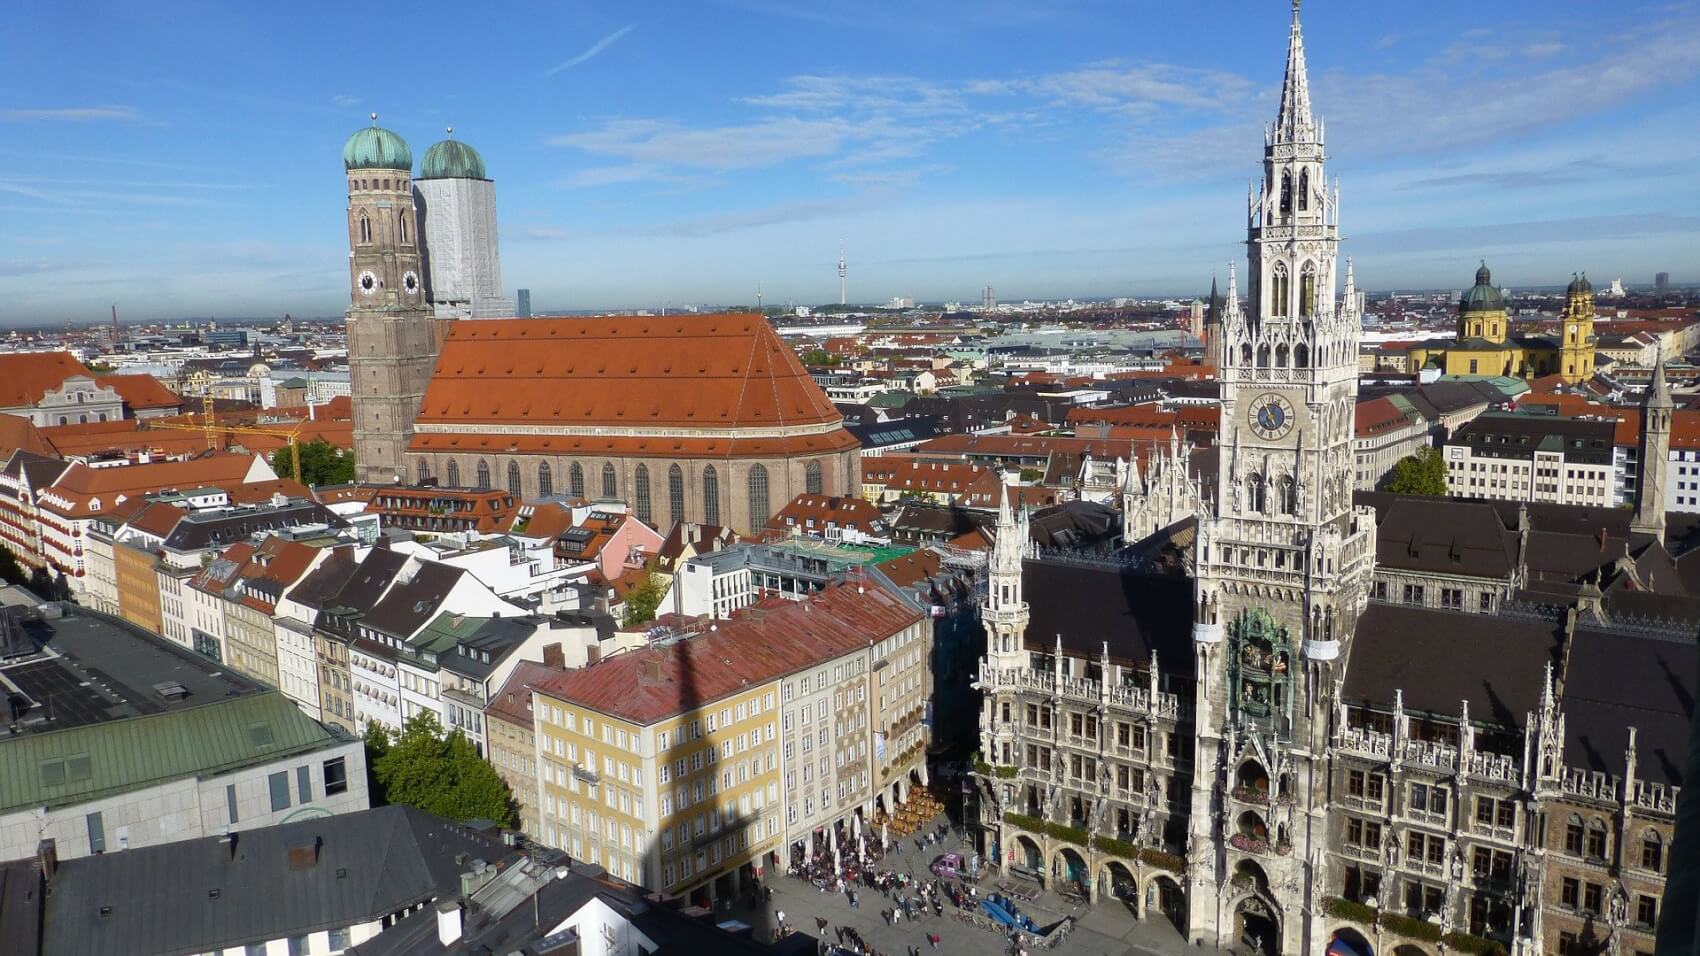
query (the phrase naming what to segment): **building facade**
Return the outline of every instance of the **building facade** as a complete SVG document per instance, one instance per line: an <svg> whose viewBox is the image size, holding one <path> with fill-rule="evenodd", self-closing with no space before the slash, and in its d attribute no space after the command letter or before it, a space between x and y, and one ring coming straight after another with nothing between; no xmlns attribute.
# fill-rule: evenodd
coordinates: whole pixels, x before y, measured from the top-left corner
<svg viewBox="0 0 1700 956"><path fill-rule="evenodd" d="M482 157L470 145L449 137L426 150L413 186L419 217L419 234L424 237L427 293L435 315L441 318L494 318L515 316L515 302L504 295L501 278L494 182L488 177Z"/></svg>
<svg viewBox="0 0 1700 956"><path fill-rule="evenodd" d="M1451 496L1602 506L1619 504L1618 468L1614 440L1616 420L1559 419L1528 415L1486 415L1473 420L1446 441L1443 451L1447 472L1447 491Z"/></svg>

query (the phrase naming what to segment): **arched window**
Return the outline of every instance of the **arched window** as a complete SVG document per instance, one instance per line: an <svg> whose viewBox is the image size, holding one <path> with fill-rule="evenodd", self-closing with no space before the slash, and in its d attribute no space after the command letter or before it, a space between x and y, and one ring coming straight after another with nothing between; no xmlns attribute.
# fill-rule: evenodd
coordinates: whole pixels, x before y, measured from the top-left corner
<svg viewBox="0 0 1700 956"><path fill-rule="evenodd" d="M517 498L521 495L521 480L520 467L516 461L509 461L507 468L507 491Z"/></svg>
<svg viewBox="0 0 1700 956"><path fill-rule="evenodd" d="M1274 367L1279 368L1287 368L1288 364L1289 352L1288 347L1284 342L1276 346L1275 352Z"/></svg>
<svg viewBox="0 0 1700 956"><path fill-rule="evenodd" d="M809 494L821 494L823 490L822 469L818 461L812 461L807 464L805 471L805 492Z"/></svg>
<svg viewBox="0 0 1700 956"><path fill-rule="evenodd" d="M1583 852L1584 840L1584 828L1582 819L1579 815L1572 813L1567 816L1565 836L1565 850L1574 855L1580 856Z"/></svg>
<svg viewBox="0 0 1700 956"><path fill-rule="evenodd" d="M429 466L427 460L421 459L417 463L416 474L418 483L422 484L429 479Z"/></svg>
<svg viewBox="0 0 1700 956"><path fill-rule="evenodd" d="M1290 516L1296 514L1296 486L1294 481L1291 477L1285 476L1278 480L1279 511Z"/></svg>
<svg viewBox="0 0 1700 956"><path fill-rule="evenodd" d="M769 504L769 476L764 466L756 464L751 469L748 475L748 491L750 518L750 525L752 529L764 527L770 515Z"/></svg>
<svg viewBox="0 0 1700 956"><path fill-rule="evenodd" d="M1281 188L1279 204L1279 210L1281 214L1286 215L1292 213L1293 193L1293 183L1290 171L1283 171L1281 179Z"/></svg>
<svg viewBox="0 0 1700 956"><path fill-rule="evenodd" d="M1300 315L1306 317L1315 315L1316 291L1316 271L1314 263L1306 262L1301 271L1300 302Z"/></svg>
<svg viewBox="0 0 1700 956"><path fill-rule="evenodd" d="M1248 511L1255 513L1262 513L1264 509L1264 483L1260 475L1252 474L1246 478Z"/></svg>
<svg viewBox="0 0 1700 956"><path fill-rule="evenodd" d="M704 468L702 481L703 487L703 519L705 523L713 525L720 525L720 508L718 484L718 476L716 470L711 464Z"/></svg>
<svg viewBox="0 0 1700 956"><path fill-rule="evenodd" d="M1249 344L1242 344L1240 352L1240 361L1242 366L1251 366L1253 357L1252 348Z"/></svg>
<svg viewBox="0 0 1700 956"><path fill-rule="evenodd" d="M635 468L633 494L636 513L639 519L647 523L653 523L652 518L651 489L648 470L646 465L640 464Z"/></svg>
<svg viewBox="0 0 1700 956"><path fill-rule="evenodd" d="M1641 853L1641 866L1645 869L1656 872L1662 872L1663 854L1663 840L1658 831L1649 829L1644 835Z"/></svg>
<svg viewBox="0 0 1700 956"><path fill-rule="evenodd" d="M619 495L616 472L611 463L604 463L601 474L601 494L603 498L612 499L617 499Z"/></svg>
<svg viewBox="0 0 1700 956"><path fill-rule="evenodd" d="M1601 860L1607 859L1607 830L1603 821L1597 817L1590 821L1584 855L1590 859Z"/></svg>
<svg viewBox="0 0 1700 956"><path fill-rule="evenodd" d="M1293 364L1295 368L1303 369L1308 367L1309 361L1309 354L1307 346L1303 342L1294 346L1293 353Z"/></svg>
<svg viewBox="0 0 1700 956"><path fill-rule="evenodd" d="M360 243L370 243L371 239L371 230L369 217L362 211L359 222Z"/></svg>
<svg viewBox="0 0 1700 956"><path fill-rule="evenodd" d="M491 484L491 472L488 464L484 459L480 459L477 464L475 473L476 479L475 489L480 490L485 490L490 488Z"/></svg>
<svg viewBox="0 0 1700 956"><path fill-rule="evenodd" d="M569 471L569 495L574 498L584 498L585 482L582 466L576 461L571 464Z"/></svg>
<svg viewBox="0 0 1700 956"><path fill-rule="evenodd" d="M78 424L86 424L88 421L88 416L85 414L80 414L78 417Z"/></svg>
<svg viewBox="0 0 1700 956"><path fill-rule="evenodd" d="M538 490L539 497L549 497L553 494L552 479L552 469L548 462L541 462L538 469Z"/></svg>
<svg viewBox="0 0 1700 956"><path fill-rule="evenodd" d="M1266 368L1270 367L1270 347L1266 344L1258 346L1256 365L1260 368Z"/></svg>
<svg viewBox="0 0 1700 956"><path fill-rule="evenodd" d="M1299 179L1299 188L1297 200L1297 207L1300 211L1304 211L1308 209L1308 196L1309 192L1308 170L1302 170Z"/></svg>
<svg viewBox="0 0 1700 956"><path fill-rule="evenodd" d="M685 494L683 472L677 463L670 466L668 474L668 487L669 517L675 523L683 521L685 517L684 509Z"/></svg>
<svg viewBox="0 0 1700 956"><path fill-rule="evenodd" d="M404 214L398 217L399 233L400 242L406 244L408 241L407 216Z"/></svg>
<svg viewBox="0 0 1700 956"><path fill-rule="evenodd" d="M1286 317L1289 313L1290 285L1290 278L1284 263L1276 262L1272 270L1271 282L1270 317Z"/></svg>
<svg viewBox="0 0 1700 956"><path fill-rule="evenodd" d="M455 460L450 460L446 467L446 481L448 486L458 488L460 485L460 480L458 464Z"/></svg>

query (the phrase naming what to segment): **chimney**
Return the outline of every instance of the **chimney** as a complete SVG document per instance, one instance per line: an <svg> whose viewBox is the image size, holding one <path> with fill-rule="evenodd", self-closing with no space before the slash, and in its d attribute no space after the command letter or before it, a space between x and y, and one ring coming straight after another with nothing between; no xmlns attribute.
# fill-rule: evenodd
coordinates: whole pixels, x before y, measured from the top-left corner
<svg viewBox="0 0 1700 956"><path fill-rule="evenodd" d="M643 673L646 678L653 680L659 680L661 677L661 663L659 659L650 658L643 661Z"/></svg>
<svg viewBox="0 0 1700 956"><path fill-rule="evenodd" d="M587 660L587 664L592 664L596 663L600 660L601 654L599 645L592 645L586 647Z"/></svg>
<svg viewBox="0 0 1700 956"><path fill-rule="evenodd" d="M542 648L542 662L547 666L565 670L563 646L559 642L547 645Z"/></svg>
<svg viewBox="0 0 1700 956"><path fill-rule="evenodd" d="M288 868L292 871L311 869L318 861L322 838L315 837L313 842L291 846L288 850Z"/></svg>
<svg viewBox="0 0 1700 956"><path fill-rule="evenodd" d="M37 851L38 862L44 881L51 883L56 873L58 861L57 854L56 840L52 838L45 838L39 841Z"/></svg>
<svg viewBox="0 0 1700 956"><path fill-rule="evenodd" d="M225 857L227 861L233 861L236 857L238 838L236 833L232 832L227 832L220 836L219 842L225 849Z"/></svg>
<svg viewBox="0 0 1700 956"><path fill-rule="evenodd" d="M461 903L457 898L440 901L436 906L437 926L437 933L440 944L446 947L460 941L462 934L462 916Z"/></svg>

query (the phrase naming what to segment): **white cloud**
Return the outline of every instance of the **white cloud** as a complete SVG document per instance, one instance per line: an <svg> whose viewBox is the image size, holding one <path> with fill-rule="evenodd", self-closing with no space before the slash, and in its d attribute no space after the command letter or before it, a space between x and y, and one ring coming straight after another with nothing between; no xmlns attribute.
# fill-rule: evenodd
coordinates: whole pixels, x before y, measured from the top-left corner
<svg viewBox="0 0 1700 956"><path fill-rule="evenodd" d="M0 109L0 121L15 122L56 121L79 122L105 122L109 121L132 122L140 118L134 107L123 105L100 105L94 106L51 108L16 108Z"/></svg>
<svg viewBox="0 0 1700 956"><path fill-rule="evenodd" d="M331 97L331 101L334 106L341 108L350 108L358 105L360 101L358 98L352 96L339 94Z"/></svg>
<svg viewBox="0 0 1700 956"><path fill-rule="evenodd" d="M828 119L813 120L779 117L744 124L695 128L664 120L611 120L587 132L552 137L548 142L600 155L614 156L639 164L679 166L721 171L751 169L774 165L796 158L835 156L847 142L867 138L871 132L850 122Z"/></svg>
<svg viewBox="0 0 1700 956"><path fill-rule="evenodd" d="M636 28L637 24L633 22L603 37L581 53L545 71L541 76L548 77L582 64L599 55Z"/></svg>

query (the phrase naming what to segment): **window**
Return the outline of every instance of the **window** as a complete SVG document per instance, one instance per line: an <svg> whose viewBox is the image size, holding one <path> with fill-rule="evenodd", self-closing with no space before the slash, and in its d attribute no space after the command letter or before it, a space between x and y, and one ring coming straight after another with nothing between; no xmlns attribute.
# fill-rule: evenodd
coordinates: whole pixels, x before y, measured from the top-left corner
<svg viewBox="0 0 1700 956"><path fill-rule="evenodd" d="M1573 909L1577 908L1580 904L1580 882L1577 878L1564 877L1561 884L1561 905Z"/></svg>
<svg viewBox="0 0 1700 956"><path fill-rule="evenodd" d="M1599 884L1590 882L1582 885L1582 901L1581 908L1585 913L1598 914L1602 912L1601 906L1603 894L1603 887Z"/></svg>
<svg viewBox="0 0 1700 956"><path fill-rule="evenodd" d="M369 243L371 240L371 231L369 217L363 212L360 217L359 224L360 243Z"/></svg>
<svg viewBox="0 0 1700 956"><path fill-rule="evenodd" d="M347 789L347 778L345 758L339 757L326 761L323 765L324 791L327 796L344 793Z"/></svg>
<svg viewBox="0 0 1700 956"><path fill-rule="evenodd" d="M299 803L306 804L312 800L311 772L308 766L304 765L297 768L297 794Z"/></svg>
<svg viewBox="0 0 1700 956"><path fill-rule="evenodd" d="M334 928L328 931L328 947L335 953L348 948L352 945L350 928Z"/></svg>
<svg viewBox="0 0 1700 956"><path fill-rule="evenodd" d="M417 462L417 482L422 484L430 478L428 463L422 459Z"/></svg>
<svg viewBox="0 0 1700 956"><path fill-rule="evenodd" d="M1658 902L1656 898L1648 895L1638 895L1636 906L1636 922L1641 926L1649 929L1657 925L1657 916Z"/></svg>
<svg viewBox="0 0 1700 956"><path fill-rule="evenodd" d="M227 784L226 793L228 822L235 825L239 820L236 796L236 789L234 784Z"/></svg>
<svg viewBox="0 0 1700 956"><path fill-rule="evenodd" d="M672 522L678 522L684 520L684 480L682 470L678 464L672 464L668 472L668 485L669 517Z"/></svg>
<svg viewBox="0 0 1700 956"><path fill-rule="evenodd" d="M1603 823L1596 819L1590 826L1587 835L1585 853L1587 857L1598 860L1606 859L1607 834Z"/></svg>
<svg viewBox="0 0 1700 956"><path fill-rule="evenodd" d="M1658 831L1648 831L1643 840L1641 856L1641 867L1657 872L1662 870L1662 840Z"/></svg>
<svg viewBox="0 0 1700 956"><path fill-rule="evenodd" d="M809 494L821 494L823 489L822 470L819 462L812 461L807 464L805 471L805 492Z"/></svg>
<svg viewBox="0 0 1700 956"><path fill-rule="evenodd" d="M452 460L447 463L445 479L448 486L458 488L460 485L460 479L458 463Z"/></svg>
<svg viewBox="0 0 1700 956"><path fill-rule="evenodd" d="M476 478L475 489L480 490L485 490L491 488L491 472L488 463L481 458L476 465Z"/></svg>
<svg viewBox="0 0 1700 956"><path fill-rule="evenodd" d="M649 473L646 465L640 464L635 468L633 493L637 517L644 522L653 524Z"/></svg>
<svg viewBox="0 0 1700 956"><path fill-rule="evenodd" d="M552 470L548 462L541 462L538 468L538 497L547 497L553 494L552 481Z"/></svg>
<svg viewBox="0 0 1700 956"><path fill-rule="evenodd" d="M104 823L101 812L88 813L86 818L89 840L90 852L94 854L104 853L105 847Z"/></svg>
<svg viewBox="0 0 1700 956"><path fill-rule="evenodd" d="M268 782L270 794L271 810L277 812L288 809L290 805L289 778L287 771L279 771L268 776Z"/></svg>
<svg viewBox="0 0 1700 956"><path fill-rule="evenodd" d="M702 481L703 485L703 519L708 525L720 525L720 508L717 471L711 464L704 468Z"/></svg>
<svg viewBox="0 0 1700 956"><path fill-rule="evenodd" d="M307 936L299 936L293 937L287 939L287 950L288 956L309 956L310 950Z"/></svg>
<svg viewBox="0 0 1700 956"><path fill-rule="evenodd" d="M604 463L601 474L602 497L609 499L617 499L619 496L617 478L615 470L611 463Z"/></svg>
<svg viewBox="0 0 1700 956"><path fill-rule="evenodd" d="M574 498L583 498L585 490L585 480L582 466L576 461L569 466L569 495Z"/></svg>
<svg viewBox="0 0 1700 956"><path fill-rule="evenodd" d="M517 498L521 495L521 478L519 464L514 461L509 461L507 468L507 489L509 493Z"/></svg>

